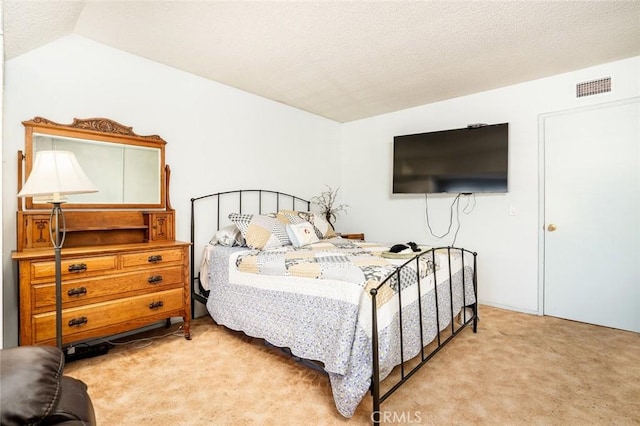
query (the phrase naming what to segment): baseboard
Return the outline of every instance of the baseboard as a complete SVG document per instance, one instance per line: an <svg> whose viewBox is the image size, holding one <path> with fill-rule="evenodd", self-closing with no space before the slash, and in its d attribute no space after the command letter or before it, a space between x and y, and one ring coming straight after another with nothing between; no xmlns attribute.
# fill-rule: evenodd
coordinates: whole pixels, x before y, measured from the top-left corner
<svg viewBox="0 0 640 426"><path fill-rule="evenodd" d="M491 307L512 311L527 314L536 315L540 315L537 310L534 311L515 307L507 305L499 304L490 302L482 301L478 301L479 305L489 306Z"/></svg>

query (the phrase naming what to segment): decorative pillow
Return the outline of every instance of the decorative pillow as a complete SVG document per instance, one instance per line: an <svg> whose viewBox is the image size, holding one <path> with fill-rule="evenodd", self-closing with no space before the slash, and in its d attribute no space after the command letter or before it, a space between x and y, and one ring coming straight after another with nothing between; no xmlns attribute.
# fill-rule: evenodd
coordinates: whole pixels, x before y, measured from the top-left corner
<svg viewBox="0 0 640 426"><path fill-rule="evenodd" d="M277 215L283 218L281 220L294 224L304 222L308 222L312 224L319 239L324 239L337 236L333 228L325 218L321 214L306 211L280 210Z"/></svg>
<svg viewBox="0 0 640 426"><path fill-rule="evenodd" d="M312 224L305 221L300 223L294 224L287 224L286 227L287 232L292 244L296 247L300 247L306 245L319 241L319 239Z"/></svg>
<svg viewBox="0 0 640 426"><path fill-rule="evenodd" d="M280 220L275 214L261 215L230 213L229 218L238 228L246 241L246 245L255 249L264 249L289 245L290 243L286 230L286 223Z"/></svg>
<svg viewBox="0 0 640 426"><path fill-rule="evenodd" d="M212 239L210 240L210 244L218 244L231 247L234 246L244 246L246 243L245 239L239 229L235 224L231 224L222 228L216 232Z"/></svg>

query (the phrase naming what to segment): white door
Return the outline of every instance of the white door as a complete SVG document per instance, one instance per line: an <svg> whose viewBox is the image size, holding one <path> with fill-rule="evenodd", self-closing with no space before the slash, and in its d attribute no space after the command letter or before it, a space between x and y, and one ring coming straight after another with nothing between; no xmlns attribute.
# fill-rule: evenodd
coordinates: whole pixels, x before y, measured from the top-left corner
<svg viewBox="0 0 640 426"><path fill-rule="evenodd" d="M544 181L543 293L543 314L626 330L640 332L640 99L636 99L543 116Z"/></svg>

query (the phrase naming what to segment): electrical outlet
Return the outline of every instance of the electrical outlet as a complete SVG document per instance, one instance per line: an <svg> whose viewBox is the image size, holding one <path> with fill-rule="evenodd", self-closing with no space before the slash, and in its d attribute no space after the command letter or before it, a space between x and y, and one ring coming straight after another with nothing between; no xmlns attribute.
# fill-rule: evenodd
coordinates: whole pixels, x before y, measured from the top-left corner
<svg viewBox="0 0 640 426"><path fill-rule="evenodd" d="M509 206L509 215L511 216L515 216L519 214L519 209L517 205L513 205L513 204Z"/></svg>

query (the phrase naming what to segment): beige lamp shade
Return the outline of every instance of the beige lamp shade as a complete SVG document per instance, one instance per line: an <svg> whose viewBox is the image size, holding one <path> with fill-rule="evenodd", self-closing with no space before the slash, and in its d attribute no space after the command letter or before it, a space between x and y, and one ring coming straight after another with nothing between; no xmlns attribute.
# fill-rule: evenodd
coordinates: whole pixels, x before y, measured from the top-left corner
<svg viewBox="0 0 640 426"><path fill-rule="evenodd" d="M46 150L37 152L31 172L21 191L18 193L18 197L36 197L45 202L63 202L63 195L97 192L97 189L82 170L74 154L69 151Z"/></svg>

